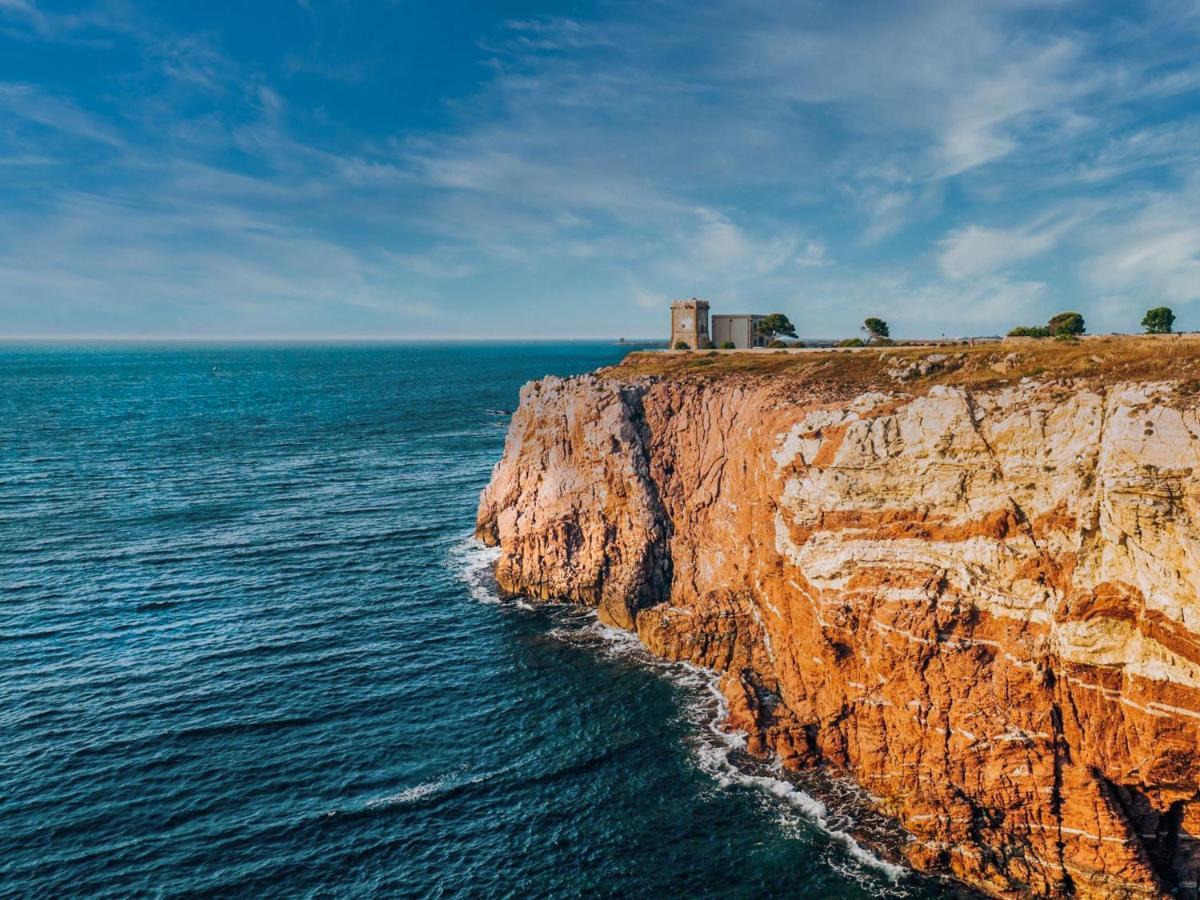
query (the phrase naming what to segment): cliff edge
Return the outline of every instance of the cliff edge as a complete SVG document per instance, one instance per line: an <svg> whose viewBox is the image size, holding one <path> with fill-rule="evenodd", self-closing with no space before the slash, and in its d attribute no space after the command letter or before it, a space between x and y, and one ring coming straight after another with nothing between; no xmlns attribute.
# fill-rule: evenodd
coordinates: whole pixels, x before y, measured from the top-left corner
<svg viewBox="0 0 1200 900"><path fill-rule="evenodd" d="M789 768L820 766L852 776L911 836L905 851L915 869L951 875L996 896L1195 897L1200 876L1200 342L1125 339L1064 346L776 355L641 354L601 373L526 385L499 463L481 499L476 533L502 549L495 577L509 592L593 604L607 622L635 631L651 651L720 670L732 727L748 731L752 752L778 755Z"/></svg>

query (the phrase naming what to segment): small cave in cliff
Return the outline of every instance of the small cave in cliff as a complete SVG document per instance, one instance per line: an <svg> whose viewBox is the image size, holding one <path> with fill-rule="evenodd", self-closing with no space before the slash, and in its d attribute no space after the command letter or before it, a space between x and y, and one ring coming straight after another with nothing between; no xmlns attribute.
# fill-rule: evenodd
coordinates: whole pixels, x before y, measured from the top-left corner
<svg viewBox="0 0 1200 900"><path fill-rule="evenodd" d="M1152 844L1147 841L1147 851L1157 874L1167 882L1172 883L1178 879L1177 857L1180 846L1181 828L1185 801L1179 800L1172 803L1165 814L1160 817Z"/></svg>

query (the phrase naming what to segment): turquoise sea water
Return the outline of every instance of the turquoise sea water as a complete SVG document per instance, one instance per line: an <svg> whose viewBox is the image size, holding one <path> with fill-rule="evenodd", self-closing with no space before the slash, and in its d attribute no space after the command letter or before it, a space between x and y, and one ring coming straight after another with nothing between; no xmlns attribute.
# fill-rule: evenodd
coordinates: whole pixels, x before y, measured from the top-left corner
<svg viewBox="0 0 1200 900"><path fill-rule="evenodd" d="M878 861L842 832L860 827L834 790L819 802L759 769L739 770L736 745L713 731L720 711L705 673L656 663L585 612L496 602L485 552L469 539L477 498L497 457L520 384L548 373L570 374L617 361L626 350L609 344L392 346L8 346L0 356L0 896L790 897L935 896L940 892Z"/></svg>

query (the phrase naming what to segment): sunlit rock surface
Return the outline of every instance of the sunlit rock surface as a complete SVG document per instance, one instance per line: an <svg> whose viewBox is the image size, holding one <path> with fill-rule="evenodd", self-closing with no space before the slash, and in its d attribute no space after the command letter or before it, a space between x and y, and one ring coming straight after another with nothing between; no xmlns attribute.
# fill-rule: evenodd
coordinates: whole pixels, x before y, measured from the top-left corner
<svg viewBox="0 0 1200 900"><path fill-rule="evenodd" d="M910 835L907 858L917 869L945 873L1001 896L1196 896L1200 857L1200 397L1174 380L1023 379L981 387L948 383L917 387L891 377L849 390L780 375L706 378L625 376L619 371L527 385L478 516L478 534L502 549L496 577L507 591L596 605L604 621L635 631L653 652L721 670L732 726L750 732L749 748L797 768L821 765L852 776Z"/></svg>

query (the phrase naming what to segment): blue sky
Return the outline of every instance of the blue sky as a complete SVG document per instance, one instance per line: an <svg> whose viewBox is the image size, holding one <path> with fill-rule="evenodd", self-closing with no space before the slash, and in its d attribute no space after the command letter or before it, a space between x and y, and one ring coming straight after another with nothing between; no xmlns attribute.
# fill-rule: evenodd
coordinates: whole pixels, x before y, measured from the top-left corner
<svg viewBox="0 0 1200 900"><path fill-rule="evenodd" d="M718 311L786 311L809 336L852 335L867 314L885 317L896 336L997 333L1068 308L1084 312L1092 331L1135 330L1147 306L1170 304L1184 330L1200 327L1200 3L940 2L505 2L325 0L58 3L47 0L0 0L0 335L368 337L662 336L673 296L707 296Z"/></svg>

